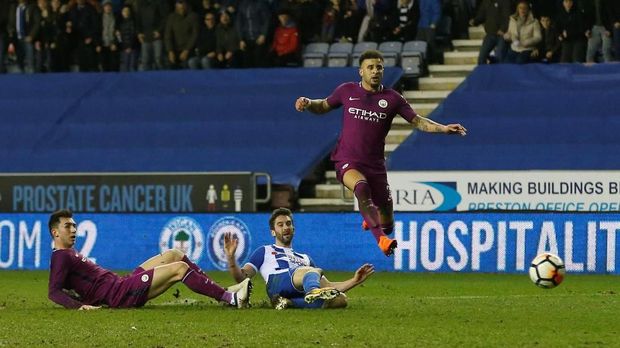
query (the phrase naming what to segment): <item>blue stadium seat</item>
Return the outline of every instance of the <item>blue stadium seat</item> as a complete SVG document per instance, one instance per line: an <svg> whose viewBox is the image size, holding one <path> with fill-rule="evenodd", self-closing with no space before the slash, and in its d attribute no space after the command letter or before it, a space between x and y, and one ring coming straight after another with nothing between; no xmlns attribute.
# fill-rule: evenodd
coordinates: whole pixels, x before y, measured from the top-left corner
<svg viewBox="0 0 620 348"><path fill-rule="evenodd" d="M338 42L332 44L329 49L327 67L345 67L349 65L349 59L351 54L353 50L353 44L348 42L344 42L342 43Z"/></svg>
<svg viewBox="0 0 620 348"><path fill-rule="evenodd" d="M404 44L403 49L401 53L401 66L407 76L420 76L422 69L426 56L428 44L424 41L409 41Z"/></svg>
<svg viewBox="0 0 620 348"><path fill-rule="evenodd" d="M303 55L303 67L322 67L325 65L325 61L327 54L329 50L329 43L311 43L306 46Z"/></svg>
<svg viewBox="0 0 620 348"><path fill-rule="evenodd" d="M378 46L377 42L363 41L361 42L356 43L353 49L352 60L351 65L355 67L359 67L359 58L364 51L369 50L376 50Z"/></svg>
<svg viewBox="0 0 620 348"><path fill-rule="evenodd" d="M384 65L387 67L392 67L397 65L399 61L400 54L402 50L402 43L398 41L387 41L379 44L378 50L382 52L384 57Z"/></svg>

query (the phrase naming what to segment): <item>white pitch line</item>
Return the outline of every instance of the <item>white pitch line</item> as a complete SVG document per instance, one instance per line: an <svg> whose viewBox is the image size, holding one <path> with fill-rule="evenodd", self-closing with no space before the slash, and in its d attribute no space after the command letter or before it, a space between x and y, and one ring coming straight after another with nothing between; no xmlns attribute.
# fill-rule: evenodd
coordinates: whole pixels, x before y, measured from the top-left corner
<svg viewBox="0 0 620 348"><path fill-rule="evenodd" d="M595 294L562 294L528 295L523 294L519 295L475 295L453 296L434 296L418 297L414 297L414 299L431 300L470 300L483 299L516 298L525 298L548 297L564 297L587 296L613 296L617 294L605 294L597 293ZM541 291L545 291L542 288Z"/></svg>

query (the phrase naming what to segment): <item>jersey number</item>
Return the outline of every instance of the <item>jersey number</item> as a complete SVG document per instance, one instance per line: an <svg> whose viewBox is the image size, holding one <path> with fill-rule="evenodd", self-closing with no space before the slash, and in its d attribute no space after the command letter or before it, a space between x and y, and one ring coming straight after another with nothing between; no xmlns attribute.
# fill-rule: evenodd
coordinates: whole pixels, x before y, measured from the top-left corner
<svg viewBox="0 0 620 348"><path fill-rule="evenodd" d="M80 251L83 256L88 258L92 261L96 263L96 258L90 258L89 255L93 248L95 244L97 236L97 227L95 223L89 220L83 220L77 227L77 237L87 237Z"/></svg>

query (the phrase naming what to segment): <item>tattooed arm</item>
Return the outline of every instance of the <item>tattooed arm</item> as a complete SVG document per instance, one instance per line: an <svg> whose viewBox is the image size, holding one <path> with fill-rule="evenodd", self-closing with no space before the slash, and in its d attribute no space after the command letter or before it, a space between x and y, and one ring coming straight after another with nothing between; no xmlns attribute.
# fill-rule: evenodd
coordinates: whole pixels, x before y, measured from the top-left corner
<svg viewBox="0 0 620 348"><path fill-rule="evenodd" d="M424 117L419 116L414 118L410 121L414 128L424 132L452 134L456 134L464 136L466 135L466 129L462 125L458 124L453 124L443 125L434 121Z"/></svg>

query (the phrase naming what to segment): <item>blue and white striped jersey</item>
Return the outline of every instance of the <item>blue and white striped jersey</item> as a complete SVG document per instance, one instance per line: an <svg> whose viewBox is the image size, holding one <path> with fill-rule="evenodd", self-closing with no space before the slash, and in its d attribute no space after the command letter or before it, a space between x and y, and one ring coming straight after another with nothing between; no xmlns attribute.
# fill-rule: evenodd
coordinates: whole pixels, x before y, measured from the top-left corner
<svg viewBox="0 0 620 348"><path fill-rule="evenodd" d="M265 282L268 282L270 276L276 274L287 272L291 269L297 268L301 266L307 266L316 267L312 259L306 254L297 253L291 248L280 247L273 245L265 245L255 250L246 264L251 266L258 272L260 272Z"/></svg>

